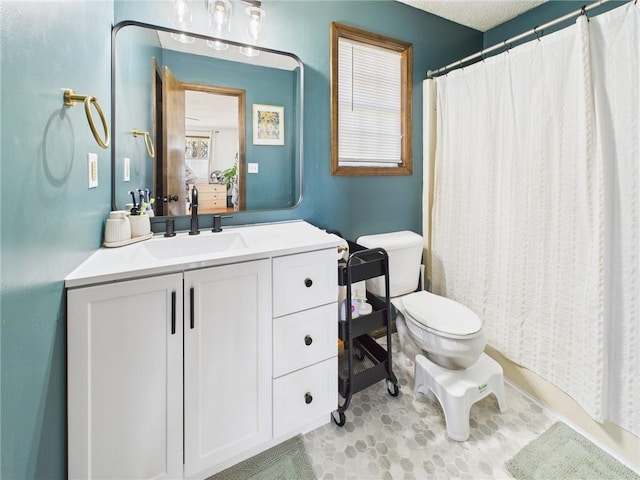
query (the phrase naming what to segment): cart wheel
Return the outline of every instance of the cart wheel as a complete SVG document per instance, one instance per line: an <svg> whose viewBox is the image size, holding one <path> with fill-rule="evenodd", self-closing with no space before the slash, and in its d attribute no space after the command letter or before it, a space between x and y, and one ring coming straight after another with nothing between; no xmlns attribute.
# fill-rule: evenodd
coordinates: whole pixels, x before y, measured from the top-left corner
<svg viewBox="0 0 640 480"><path fill-rule="evenodd" d="M336 410L332 412L332 418L334 422L337 426L341 427L345 425L346 419L344 412L338 411L340 410Z"/></svg>
<svg viewBox="0 0 640 480"><path fill-rule="evenodd" d="M395 383L389 379L386 380L387 385L387 389L389 393L392 397L397 397L399 393L399 389L396 383Z"/></svg>

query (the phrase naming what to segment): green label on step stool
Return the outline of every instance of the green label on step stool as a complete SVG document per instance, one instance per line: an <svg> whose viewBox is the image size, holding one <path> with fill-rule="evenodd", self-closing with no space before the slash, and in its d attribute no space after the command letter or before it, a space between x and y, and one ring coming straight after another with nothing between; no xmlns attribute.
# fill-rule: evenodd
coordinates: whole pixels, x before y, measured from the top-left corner
<svg viewBox="0 0 640 480"><path fill-rule="evenodd" d="M486 383L478 387L479 391L479 393L483 393L487 388L488 385Z"/></svg>

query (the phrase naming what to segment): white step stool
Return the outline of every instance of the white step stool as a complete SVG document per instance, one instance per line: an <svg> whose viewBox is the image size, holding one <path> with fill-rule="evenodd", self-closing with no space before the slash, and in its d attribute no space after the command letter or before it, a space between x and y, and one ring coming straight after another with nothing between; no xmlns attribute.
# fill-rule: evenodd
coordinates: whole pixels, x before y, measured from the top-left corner
<svg viewBox="0 0 640 480"><path fill-rule="evenodd" d="M422 355L416 355L415 360L414 394L421 393L428 396L435 395L444 410L447 433L450 438L457 441L467 441L470 433L469 418L470 408L476 402L492 393L496 396L501 414L506 411L506 403L504 393L504 384L502 367L483 352L476 363L467 369L455 370L446 369L435 364Z"/></svg>

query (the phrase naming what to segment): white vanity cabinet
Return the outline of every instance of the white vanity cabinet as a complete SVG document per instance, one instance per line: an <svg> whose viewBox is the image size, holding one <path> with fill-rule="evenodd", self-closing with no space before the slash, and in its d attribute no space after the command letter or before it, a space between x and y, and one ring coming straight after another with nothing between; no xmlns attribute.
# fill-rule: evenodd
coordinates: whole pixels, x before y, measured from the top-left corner
<svg viewBox="0 0 640 480"><path fill-rule="evenodd" d="M185 296L184 334L185 448L185 476L191 476L270 440L272 434L271 427L271 337L272 333L271 304L271 272L269 259L184 272Z"/></svg>
<svg viewBox="0 0 640 480"><path fill-rule="evenodd" d="M131 479L135 478L174 479L182 476L183 397L182 273L69 290L67 295L68 309L67 327L68 458L69 478L87 479L92 478Z"/></svg>
<svg viewBox="0 0 640 480"><path fill-rule="evenodd" d="M102 249L67 277L68 397L68 434L69 478L168 479L207 477L291 437L328 423L337 405L337 242L333 237L304 222L242 227L235 232L203 233L194 239L184 235L175 239L155 238L119 249ZM217 254L215 248L229 248ZM202 245L212 245L210 252Z"/></svg>

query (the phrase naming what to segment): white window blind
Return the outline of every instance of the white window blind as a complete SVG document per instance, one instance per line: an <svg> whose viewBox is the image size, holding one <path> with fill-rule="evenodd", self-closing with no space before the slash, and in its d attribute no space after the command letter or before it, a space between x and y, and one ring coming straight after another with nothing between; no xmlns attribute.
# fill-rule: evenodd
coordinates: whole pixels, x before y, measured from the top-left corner
<svg viewBox="0 0 640 480"><path fill-rule="evenodd" d="M401 89L402 85L401 68L402 53L397 52L342 38L338 38L338 144L340 165L347 166L397 167L402 162L401 153Z"/></svg>

